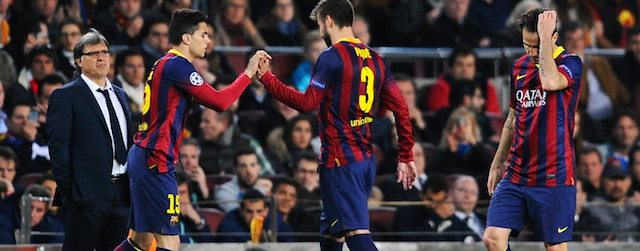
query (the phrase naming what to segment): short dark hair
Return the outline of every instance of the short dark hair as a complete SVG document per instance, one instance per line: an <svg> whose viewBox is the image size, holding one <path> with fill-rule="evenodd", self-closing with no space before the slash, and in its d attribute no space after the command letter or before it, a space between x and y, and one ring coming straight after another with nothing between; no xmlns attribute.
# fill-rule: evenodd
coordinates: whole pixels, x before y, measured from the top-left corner
<svg viewBox="0 0 640 251"><path fill-rule="evenodd" d="M23 100L19 100L18 102L11 104L5 107L6 111L7 118L11 118L14 114L15 112L15 108L17 108L19 106L26 106L30 108L31 108L31 105L29 101Z"/></svg>
<svg viewBox="0 0 640 251"><path fill-rule="evenodd" d="M564 42L566 34L570 32L574 32L579 29L585 31L585 27L583 23L576 21L566 21L568 22L563 22L559 34L562 41Z"/></svg>
<svg viewBox="0 0 640 251"><path fill-rule="evenodd" d="M476 59L476 64L477 62L477 56L475 52L473 47L466 45L459 45L454 48L451 55L449 59L449 66L452 67L455 63L456 59L460 57L465 57L471 55Z"/></svg>
<svg viewBox="0 0 640 251"><path fill-rule="evenodd" d="M199 23L203 22L206 23L208 15L203 12L198 10L186 9L182 9L173 12L171 20L169 24L169 41L174 45L180 45L182 42L182 34L189 34L193 35L198 28Z"/></svg>
<svg viewBox="0 0 640 251"><path fill-rule="evenodd" d="M52 170L48 170L48 171L44 173L42 177L37 178L34 182L34 183L39 185L43 185L45 181L49 180L53 181L57 183L55 179L55 177L52 172Z"/></svg>
<svg viewBox="0 0 640 251"><path fill-rule="evenodd" d="M0 158L2 158L8 160L13 160L15 163L16 168L19 164L19 160L15 152L9 147L4 146L0 146Z"/></svg>
<svg viewBox="0 0 640 251"><path fill-rule="evenodd" d="M248 202L254 202L263 201L267 207L266 198L264 194L257 190L253 188L249 188L243 195L242 197L242 201L240 203L240 209L246 208L245 207L245 203Z"/></svg>
<svg viewBox="0 0 640 251"><path fill-rule="evenodd" d="M624 109L620 109L616 112L613 122L614 120L614 126L624 117L628 117L633 121L636 126L636 127L640 127L640 125L638 121L638 116L636 112L634 110L626 108L622 108Z"/></svg>
<svg viewBox="0 0 640 251"><path fill-rule="evenodd" d="M122 51L121 51L116 55L115 64L115 70L117 71L119 67L123 66L127 58L133 56L139 56L144 58L143 54L140 50L134 49L127 49Z"/></svg>
<svg viewBox="0 0 640 251"><path fill-rule="evenodd" d="M244 155L256 155L257 158L257 154L256 152L253 148L246 146L248 147L241 147L234 152L233 159L233 166L234 168L237 167L238 163L238 157Z"/></svg>
<svg viewBox="0 0 640 251"><path fill-rule="evenodd" d="M66 77L64 77L57 73L53 73L44 77L38 84L39 88L38 89L38 96L41 96L44 88L43 87L47 85L65 84L67 82L65 78Z"/></svg>
<svg viewBox="0 0 640 251"><path fill-rule="evenodd" d="M294 163L295 165L294 169L297 170L300 162L302 160L312 161L315 162L319 162L318 157L318 155L314 152L310 150L303 150L295 156L295 159Z"/></svg>
<svg viewBox="0 0 640 251"><path fill-rule="evenodd" d="M479 83L475 81L471 80L454 80L451 84L451 91L449 95L450 106L455 109L461 104L462 104L465 96L474 96L476 88L481 88Z"/></svg>
<svg viewBox="0 0 640 251"><path fill-rule="evenodd" d="M296 190L297 192L300 188L300 187L296 180L290 177L282 177L284 178L279 178L275 184L272 188L272 194L275 194L278 188L283 185L289 185L293 186Z"/></svg>
<svg viewBox="0 0 640 251"><path fill-rule="evenodd" d="M151 28L158 24L164 24L169 25L169 21L166 17L158 15L153 15L146 18L145 18L143 26L140 31L140 36L141 38L145 38L150 34Z"/></svg>
<svg viewBox="0 0 640 251"><path fill-rule="evenodd" d="M352 26L355 14L353 6L349 0L320 0L312 11L309 17L312 21L317 21L318 16L320 16L322 21L326 15L331 16L335 23L339 27L348 27Z"/></svg>
<svg viewBox="0 0 640 251"><path fill-rule="evenodd" d="M531 10L524 13L518 21L518 26L521 31L524 29L531 33L537 33L537 30L538 16L549 9L537 8L532 10ZM555 29L553 33L557 32ZM556 28L557 30L557 26L556 24Z"/></svg>
<svg viewBox="0 0 640 251"><path fill-rule="evenodd" d="M62 28L65 26L70 24L73 25L77 26L79 29L81 34L83 34L85 32L85 28L84 24L82 20L72 16L70 17L68 17L62 20L58 26L58 30L59 34L62 32Z"/></svg>
<svg viewBox="0 0 640 251"><path fill-rule="evenodd" d="M188 180L187 175L183 168L176 168L176 177L177 185L179 186L185 183L188 183Z"/></svg>
<svg viewBox="0 0 640 251"><path fill-rule="evenodd" d="M50 44L37 44L27 55L27 60L26 64L27 68L31 68L37 56L42 55L44 55L52 59L54 66L55 69L58 69L58 59L56 54L53 48Z"/></svg>
<svg viewBox="0 0 640 251"><path fill-rule="evenodd" d="M430 173L427 180L423 185L423 188L422 193L425 194L429 191L433 193L438 193L442 191L446 192L447 193L449 188L446 180L445 176L440 173Z"/></svg>
<svg viewBox="0 0 640 251"><path fill-rule="evenodd" d="M602 163L603 159L600 153L597 149L598 148L592 147L585 147L579 151L578 154L578 161L581 156L584 156L595 152L597 155L600 163Z"/></svg>

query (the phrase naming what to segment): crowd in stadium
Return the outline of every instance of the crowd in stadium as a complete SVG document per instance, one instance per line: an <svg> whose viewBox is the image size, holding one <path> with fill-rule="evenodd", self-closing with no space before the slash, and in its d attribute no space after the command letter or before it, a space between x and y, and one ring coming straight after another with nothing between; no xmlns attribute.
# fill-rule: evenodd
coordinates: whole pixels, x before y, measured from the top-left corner
<svg viewBox="0 0 640 251"><path fill-rule="evenodd" d="M405 235L373 236L376 240L481 242L488 202L487 175L500 135L506 107L488 73L480 65L473 48L522 47L522 38L516 24L521 13L534 8L550 8L558 11L559 45L581 57L584 67L579 107L574 131L577 165L577 206L574 231L574 241L637 241L640 237L640 162L639 126L640 98L640 2L631 0L352 0L357 15L353 24L354 34L369 46L426 47L454 47L446 69L434 76L435 84L417 85L414 65L405 63L389 64L409 109L415 141L413 152L419 176L413 189L405 191L396 183L397 141L393 115L382 108L372 122L377 165L375 186L370 199L372 232L417 232ZM155 61L169 51L168 26L173 11L183 8L199 9L209 15L208 34L212 41L204 59L197 58L192 62L205 81L219 90L229 85L245 67L247 56L217 52L215 46L294 46L303 48L303 55L275 55L272 64L274 73L291 87L304 92L319 54L327 48L315 22L308 17L317 0L106 0L0 0L0 198L0 244L15 244L21 217L19 202L22 194L53 198L56 189L47 142L46 122L48 101L53 90L76 78L72 47L88 28L98 29L110 41L111 82L125 89L134 115L133 131L138 131L146 78ZM181 240L186 243L220 241L225 242L247 242L249 235L192 236L187 233L248 233L251 219L277 209L277 232L318 233L321 208L317 168L320 143L316 113L303 114L273 99L256 78L228 111L219 112L200 106L191 109L180 151L182 167L177 176L180 195ZM61 213L49 202L33 200L31 231L63 232ZM602 57L584 53L589 48L621 48L625 51L622 57ZM317 235L297 236L284 234L277 241L317 241ZM33 243L62 243L62 236L33 236ZM389 201L424 201L428 203L407 206L385 205ZM269 204L272 194L278 199L274 205Z"/></svg>

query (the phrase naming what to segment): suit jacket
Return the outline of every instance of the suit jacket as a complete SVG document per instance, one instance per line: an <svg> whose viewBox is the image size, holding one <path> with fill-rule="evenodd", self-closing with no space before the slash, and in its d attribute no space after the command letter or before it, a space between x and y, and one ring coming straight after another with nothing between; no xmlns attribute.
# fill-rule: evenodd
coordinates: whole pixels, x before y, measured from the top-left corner
<svg viewBox="0 0 640 251"><path fill-rule="evenodd" d="M54 175L58 184L58 190L54 199L54 205L63 204L69 199L85 205L94 205L113 200L117 196L130 196L128 192L124 195L115 194L110 181L113 157L111 138L107 125L96 99L87 85L81 78L77 79L59 88L52 93L49 103L47 122L47 131L50 136L49 147ZM119 100L124 110L127 121L127 128L131 128L131 114L125 92L120 88L112 84ZM128 138L124 140L126 145L131 147L133 133L129 129Z"/></svg>

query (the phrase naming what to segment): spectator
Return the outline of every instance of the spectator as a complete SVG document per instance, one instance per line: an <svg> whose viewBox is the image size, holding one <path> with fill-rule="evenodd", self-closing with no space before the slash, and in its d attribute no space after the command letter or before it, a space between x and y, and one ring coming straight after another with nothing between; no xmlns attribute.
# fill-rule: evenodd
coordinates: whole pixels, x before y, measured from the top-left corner
<svg viewBox="0 0 640 251"><path fill-rule="evenodd" d="M319 175L317 170L318 166L318 154L310 151L304 151L299 154L294 162L297 165L293 176L298 185L298 198L300 201L299 206L304 209L315 206L320 206L320 202Z"/></svg>
<svg viewBox="0 0 640 251"><path fill-rule="evenodd" d="M505 47L518 47L522 46L522 36L520 28L518 26L518 21L524 13L537 8L542 8L541 2L534 0L522 0L515 5L505 23L505 28L500 31L491 39L491 43L492 47L500 48Z"/></svg>
<svg viewBox="0 0 640 251"><path fill-rule="evenodd" d="M291 79L297 89L302 92L305 92L311 80L311 73L314 68L316 63L319 56L327 47L327 46L322 37L319 30L313 30L315 31L308 32L304 40L303 45L304 61L296 68L292 74Z"/></svg>
<svg viewBox="0 0 640 251"><path fill-rule="evenodd" d="M408 241L423 241L427 240L432 241L455 241L453 240L462 241L463 238L453 234L446 234L446 232L471 232L471 230L461 221L454 215L454 207L448 194L448 187L445 179L441 174L433 173L424 185L420 195L421 200L427 203L426 205L400 207L396 210L392 230L402 232L433 232L427 236L417 234L407 238L401 238L401 240Z"/></svg>
<svg viewBox="0 0 640 251"><path fill-rule="evenodd" d="M311 118L305 115L298 115L287 122L286 126L283 128L277 128L272 131L267 138L267 147L274 156L271 161L276 168L276 173L280 174L284 174L288 176L292 176L294 167L293 161L301 151L313 151L312 142L312 138L315 136L313 132L317 131Z"/></svg>
<svg viewBox="0 0 640 251"><path fill-rule="evenodd" d="M423 44L422 37L415 34L421 34L428 29L430 25L434 22L441 12L443 1L426 1L400 0L395 2L395 6L393 9L393 44L399 46L419 46Z"/></svg>
<svg viewBox="0 0 640 251"><path fill-rule="evenodd" d="M481 132L481 135L485 142L492 143L499 141L499 137L494 130L489 119L483 111L484 107L486 101L483 94L482 89L477 82L464 80L454 81L451 85L455 87L451 90L449 98L451 106L439 109L432 118L427 139L430 142L437 142L441 137L447 122L453 111L462 107L466 108L474 114Z"/></svg>
<svg viewBox="0 0 640 251"><path fill-rule="evenodd" d="M246 88L242 94L239 99L239 111L256 110L264 110L268 108L268 105L272 99L272 97L266 90L261 82L256 78L252 78L252 82L250 86Z"/></svg>
<svg viewBox="0 0 640 251"><path fill-rule="evenodd" d="M476 241L481 241L483 235L486 222L486 216L476 212L476 208L478 200L478 185L474 177L463 175L456 179L453 185L451 193L454 206L454 213L457 218L467 225L467 227L476 234L471 237Z"/></svg>
<svg viewBox="0 0 640 251"><path fill-rule="evenodd" d="M17 191L22 192L25 188L18 184L13 184L16 176L16 167L19 163L18 158L13 150L7 147L0 146L0 184L3 188L2 196L0 196L0 202L7 196L11 195Z"/></svg>
<svg viewBox="0 0 640 251"><path fill-rule="evenodd" d="M55 181L55 177L51 169L43 174L43 176L35 180L34 184L37 184L42 186L47 189L50 193L51 194L51 198L54 198L57 190L57 182ZM58 211L59 207L57 206L53 206L52 203L47 203L47 212L50 216L58 218L62 218Z"/></svg>
<svg viewBox="0 0 640 251"><path fill-rule="evenodd" d="M145 79L146 81L144 58L142 52L134 50L125 50L117 54L115 62L116 77L113 83L123 89L127 95L127 98L130 105L132 114L135 118L133 124L136 128L140 121L139 117L142 112L143 102L143 98L145 90Z"/></svg>
<svg viewBox="0 0 640 251"><path fill-rule="evenodd" d="M602 174L604 170L604 166L602 158L599 152L594 148L585 148L578 153L578 158L577 165L578 176L583 178L584 182L582 185L583 191L587 194L589 199L591 199L599 192L602 187Z"/></svg>
<svg viewBox="0 0 640 251"><path fill-rule="evenodd" d="M60 61L59 69L62 71L67 79L72 79L74 76L75 68L75 64L73 56L73 48L76 43L85 32L84 24L82 20L73 17L62 20L63 21L59 24L58 39L56 49L57 56Z"/></svg>
<svg viewBox="0 0 640 251"><path fill-rule="evenodd" d="M268 3L268 12L259 19L257 28L267 44L271 46L300 46L307 32L306 26L300 21L295 2L292 0L270 0Z"/></svg>
<svg viewBox="0 0 640 251"><path fill-rule="evenodd" d="M593 48L597 47L596 40L596 33L594 27L594 14L590 6L590 0L554 0L549 4L548 8L556 10L558 19L558 27L562 28L563 25L568 22L576 22L584 24L585 36L585 46L589 48Z"/></svg>
<svg viewBox="0 0 640 251"><path fill-rule="evenodd" d="M298 111L273 98L269 98L270 101L266 104L272 104L267 106L265 111L265 115L260 118L258 122L258 126L257 130L258 136L263 138L257 138L266 146L266 138L273 129L286 126L287 122L300 114Z"/></svg>
<svg viewBox="0 0 640 251"><path fill-rule="evenodd" d="M511 12L513 7L513 1L507 0L494 0L490 1L480 0L471 0L468 16L471 19L475 20L481 25L483 34L492 37L501 30L505 28L505 23Z"/></svg>
<svg viewBox="0 0 640 251"><path fill-rule="evenodd" d="M370 44L371 40L371 34L369 31L369 25L367 20L362 16L356 15L353 22L352 27L355 38L358 38L363 44L368 45Z"/></svg>
<svg viewBox="0 0 640 251"><path fill-rule="evenodd" d="M627 193L631 184L631 179L628 172L622 169L620 165L614 163L605 167L603 185L604 195L594 199L593 202L608 203L605 205L601 204L588 207L598 221L603 231L613 233L607 236L596 236L596 241L601 241L605 240L612 241L629 242L634 240L633 234L628 233L636 232L640 225L640 209L636 206L627 204Z"/></svg>
<svg viewBox="0 0 640 251"><path fill-rule="evenodd" d="M425 119L422 114L422 111L417 107L416 100L416 86L409 76L401 74L394 74L394 78L407 105L409 110L409 114L412 126L414 136L419 136L421 140L426 141L427 139L427 124Z"/></svg>
<svg viewBox="0 0 640 251"><path fill-rule="evenodd" d="M24 191L24 195L30 195L36 197L44 197L44 201L37 199L31 200L31 214L30 231L62 233L64 229L60 221L47 215L47 206L52 197L49 191L41 185L33 184ZM0 244L17 244L13 234L21 228L22 211L21 194L15 194L8 198L0 204L3 208L0 209L9 217L10 222L4 222L0 228ZM34 234L31 239L31 244L54 243L62 243L63 239L62 236L54 235L38 235Z"/></svg>
<svg viewBox="0 0 640 251"><path fill-rule="evenodd" d="M633 27L640 18L640 9L637 1L631 0L621 0L617 1L603 0L590 1L591 6L590 6L594 14L594 25L598 47L603 48L624 48L627 42L629 29Z"/></svg>
<svg viewBox="0 0 640 251"><path fill-rule="evenodd" d="M9 43L10 39L10 26L9 22L8 22L11 17L13 12L12 7L10 1L6 0L2 0L4 1L0 1L0 21L2 24L0 28L0 49L2 49Z"/></svg>
<svg viewBox="0 0 640 251"><path fill-rule="evenodd" d="M7 115L4 110L5 94L5 84L3 80L0 80L0 135L5 134L8 130L6 123L7 117Z"/></svg>
<svg viewBox="0 0 640 251"><path fill-rule="evenodd" d="M217 37L216 40L220 45L227 46L250 46L262 48L266 47L267 45L255 26L253 22L249 17L250 8L247 0L224 0L221 7L221 13L216 18L215 27Z"/></svg>
<svg viewBox="0 0 640 251"><path fill-rule="evenodd" d="M215 188L214 199L218 201L232 201L227 203L222 203L219 205L222 210L227 213L238 207L239 203L236 200L243 198L243 194L252 188L256 189L263 194L267 194L267 190L262 187L256 185L262 168L258 161L257 153L249 148L239 148L234 154L233 158L234 166L233 170L236 176L235 176L229 181Z"/></svg>
<svg viewBox="0 0 640 251"><path fill-rule="evenodd" d="M119 45L133 45L139 42L141 29L144 24L144 19L141 15L142 0L114 0L113 6L107 11L105 11L98 15L93 21L92 26L103 33L109 40L112 44Z"/></svg>
<svg viewBox="0 0 640 251"><path fill-rule="evenodd" d="M206 176L203 169L199 164L199 160L201 153L200 145L196 139L190 138L184 138L180 147L180 157L182 161L182 165L188 181L189 183L191 193L189 195L192 201L199 201L208 200L210 197L209 189L206 180Z"/></svg>
<svg viewBox="0 0 640 251"><path fill-rule="evenodd" d="M232 124L233 115L231 111L217 112L211 109L207 108L202 111L200 126L201 131L200 140L202 152L199 162L206 174L225 174L232 170L233 155L235 151L241 148L252 148L259 157L260 163L264 169L261 174L272 174L274 173L269 162L264 155L262 148L258 142L249 135L242 133L237 127Z"/></svg>
<svg viewBox="0 0 640 251"><path fill-rule="evenodd" d="M192 63L197 72L202 76L205 82L210 83L215 83L217 76L211 72L209 70L209 63L207 59L203 58L196 58Z"/></svg>
<svg viewBox="0 0 640 251"><path fill-rule="evenodd" d="M612 139L605 144L597 147L606 162L614 158L621 163L621 168L629 173L629 167L628 163L629 157L629 150L633 147L633 143L637 140L639 134L638 121L637 116L634 111L625 109L624 109L617 112L613 120L615 124L612 133Z"/></svg>
<svg viewBox="0 0 640 251"><path fill-rule="evenodd" d="M581 232L592 232L603 231L601 226L596 218L593 214L585 205L587 201L588 194L583 188L586 181L580 178L576 178L576 212L574 216L573 241L578 241L591 242L595 241L595 236L591 233L587 234Z"/></svg>
<svg viewBox="0 0 640 251"><path fill-rule="evenodd" d="M251 222L255 219L263 219L263 227L260 239L262 241L268 241L266 231L270 229L270 216L269 211L264 194L259 191L250 188L242 197L242 203L236 208L227 213L221 221L217 231L219 233L233 233L237 234L244 233L244 235L223 235L218 239L223 242L247 242L251 240ZM292 232L290 228L284 223L280 214L277 214L277 231L280 233L285 233ZM277 239L280 242L289 242L293 241L293 237L281 237Z"/></svg>
<svg viewBox="0 0 640 251"><path fill-rule="evenodd" d="M159 16L167 20L170 20L174 11L187 8L191 8L193 0L164 0L162 1L147 1L149 2L153 2L157 3L146 13L146 16Z"/></svg>
<svg viewBox="0 0 640 251"><path fill-rule="evenodd" d="M478 124L473 113L465 108L457 108L451 115L444 129L439 146L439 151L434 162L434 170L446 174L465 174L473 176L479 180L486 180L487 170L490 164L491 158L481 143L482 138Z"/></svg>
<svg viewBox="0 0 640 251"><path fill-rule="evenodd" d="M59 15L54 14L58 5L58 1L41 1L31 0L30 8L24 8L19 12L12 12L10 19L10 26L15 27L9 31L11 39L6 49L15 61L16 69L22 68L24 64L24 56L29 54L33 47L40 44L48 44L52 41L56 41L58 20ZM21 2L28 2L26 1L18 1ZM17 8L12 9L16 10Z"/></svg>
<svg viewBox="0 0 640 251"><path fill-rule="evenodd" d="M27 103L22 103L14 106L13 110L9 110L7 122L8 132L0 141L0 145L8 147L12 149L19 159L19 163L16 163L16 176L20 177L29 171L32 166L31 155L33 142L36 140L39 124L34 116L31 116L31 108Z"/></svg>
<svg viewBox="0 0 640 251"><path fill-rule="evenodd" d="M632 179L632 184L629 190L628 195L632 201L636 202L640 202L640 144L636 143L630 151L629 156L630 160L629 161L630 175Z"/></svg>
<svg viewBox="0 0 640 251"><path fill-rule="evenodd" d="M413 188L409 190L404 190L398 184L396 174L391 175L391 177L381 183L379 186L383 193L383 198L387 201L419 201L420 197L419 195L423 189L423 185L428 179L426 172L425 174L427 160L420 142L416 142L413 147L412 150L418 176Z"/></svg>
<svg viewBox="0 0 640 251"><path fill-rule="evenodd" d="M460 45L462 44L473 47L486 47L490 44L490 40L484 32L482 27L478 21L468 16L468 12L471 0L444 0L444 8L440 15L426 31L422 33L424 37L421 45L429 47L449 47L452 45Z"/></svg>
<svg viewBox="0 0 640 251"><path fill-rule="evenodd" d="M142 40L139 46L143 54L144 60L145 70L150 71L156 61L164 55L171 47L168 36L169 24L169 20L158 16L152 16L146 19L140 33Z"/></svg>
<svg viewBox="0 0 640 251"><path fill-rule="evenodd" d="M628 41L625 48L625 53L623 58L614 58L612 61L613 68L616 72L617 76L620 80L630 92L633 95L632 98L637 96L636 94L640 89L637 87L640 83L640 27L634 27L629 30L628 37ZM635 107L636 111L640 111L640 101L636 97Z"/></svg>
<svg viewBox="0 0 640 251"><path fill-rule="evenodd" d="M207 35L212 42L207 46L205 57L208 62L208 70L217 76L222 75L228 75L233 76L237 75L235 71L229 62L225 54L219 51L213 51L216 46L216 31L214 27L214 20L210 20L212 21L207 22Z"/></svg>
<svg viewBox="0 0 640 251"><path fill-rule="evenodd" d="M202 235L189 235L192 233L207 234L211 232L210 228L205 217L199 214L195 209L197 205L192 204L190 187L187 175L183 170L177 168L176 177L179 197L180 209L180 215L179 219L180 229L180 242L186 243L213 242L212 236Z"/></svg>
<svg viewBox="0 0 640 251"><path fill-rule="evenodd" d="M455 49L450 57L451 69L450 71L442 73L435 84L429 90L426 106L426 110L434 112L444 107L450 106L449 94L452 88L452 82L458 80L471 80L479 82L485 98L486 103L484 111L490 113L501 114L498 102L496 91L494 85L484 78L477 70L477 57L472 48L463 46ZM455 0L446 0L450 2Z"/></svg>
<svg viewBox="0 0 640 251"><path fill-rule="evenodd" d="M284 224L288 225L293 232L316 232L319 227L319 216L317 221L312 221L311 215L307 213L301 208L298 205L298 193L299 187L297 182L293 179L287 177L279 180L274 186L272 192L276 199L276 207L277 211L282 217ZM295 239L306 240L311 238L297 238ZM318 228L314 227L315 224Z"/></svg>
<svg viewBox="0 0 640 251"><path fill-rule="evenodd" d="M563 24L560 34L564 45L569 51L578 55L582 60L584 68L582 72L583 87L580 93L580 100L579 104L586 107L587 114L595 121L601 123L605 122L611 118L615 111L622 107L626 107L630 105L630 96L628 91L620 82L616 76L609 62L602 57L585 55L585 29L582 24L570 21Z"/></svg>
<svg viewBox="0 0 640 251"><path fill-rule="evenodd" d="M7 96L6 105L10 106L22 102L26 102L31 105L35 105L36 98L41 80L46 76L55 72L58 68L58 60L52 47L46 43L41 45L38 45L28 54L25 68L21 70L18 76L18 81L12 85L7 89Z"/></svg>

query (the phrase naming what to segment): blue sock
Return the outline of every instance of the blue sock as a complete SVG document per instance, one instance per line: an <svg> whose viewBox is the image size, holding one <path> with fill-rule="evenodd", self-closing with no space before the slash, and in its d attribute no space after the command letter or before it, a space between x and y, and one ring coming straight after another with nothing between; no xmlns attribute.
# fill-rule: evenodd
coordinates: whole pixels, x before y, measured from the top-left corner
<svg viewBox="0 0 640 251"><path fill-rule="evenodd" d="M349 237L346 238L347 246L348 246L350 250L367 251L376 251L378 250L375 245L370 234L358 234L353 236Z"/></svg>
<svg viewBox="0 0 640 251"><path fill-rule="evenodd" d="M344 242L338 242L331 239L320 236L320 246L322 251L342 251Z"/></svg>
<svg viewBox="0 0 640 251"><path fill-rule="evenodd" d="M143 250L131 240L127 237L121 244L114 249L114 251L138 251Z"/></svg>

